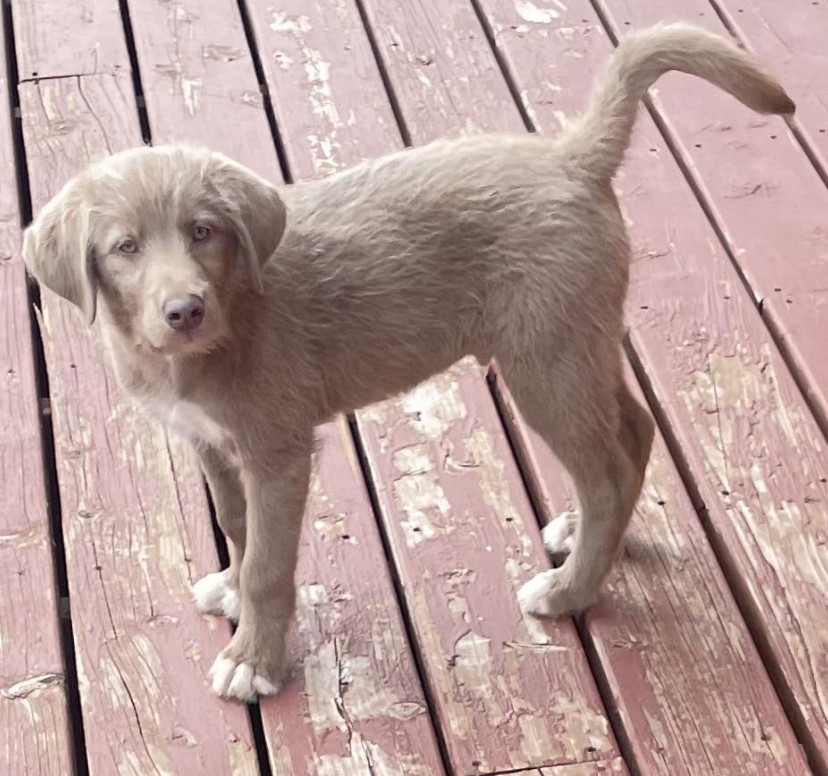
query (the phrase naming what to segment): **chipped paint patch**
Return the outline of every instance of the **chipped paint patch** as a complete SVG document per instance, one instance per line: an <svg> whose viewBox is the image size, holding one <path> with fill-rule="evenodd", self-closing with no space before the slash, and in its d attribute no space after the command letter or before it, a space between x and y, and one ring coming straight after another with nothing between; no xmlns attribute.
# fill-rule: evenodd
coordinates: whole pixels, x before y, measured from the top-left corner
<svg viewBox="0 0 828 776"><path fill-rule="evenodd" d="M20 681L6 688L0 689L0 695L4 698L14 700L26 698L31 695L54 685L63 683L63 675L56 673L46 673Z"/></svg>
<svg viewBox="0 0 828 776"><path fill-rule="evenodd" d="M273 54L273 60L280 69L286 70L290 68L290 66L294 64L293 58L287 53L280 51L275 51Z"/></svg>
<svg viewBox="0 0 828 776"><path fill-rule="evenodd" d="M393 492L396 506L405 513L406 517L401 523L407 546L413 548L425 541L447 531L451 506L443 489L426 445L417 445L395 451L392 457L392 462L395 468L400 474L393 478Z"/></svg>
<svg viewBox="0 0 828 776"><path fill-rule="evenodd" d="M552 8L543 8L536 5L528 0L517 0L515 3L515 8L520 17L526 21L539 24L549 24L560 17L560 13Z"/></svg>
<svg viewBox="0 0 828 776"><path fill-rule="evenodd" d="M303 15L291 16L285 12L273 11L269 25L270 29L275 32L306 33L312 29L309 17Z"/></svg>
<svg viewBox="0 0 828 776"><path fill-rule="evenodd" d="M466 417L467 410L461 398L458 383L449 371L427 381L408 392L400 401L403 411L408 417L412 429L430 440L436 441L445 435L454 423Z"/></svg>

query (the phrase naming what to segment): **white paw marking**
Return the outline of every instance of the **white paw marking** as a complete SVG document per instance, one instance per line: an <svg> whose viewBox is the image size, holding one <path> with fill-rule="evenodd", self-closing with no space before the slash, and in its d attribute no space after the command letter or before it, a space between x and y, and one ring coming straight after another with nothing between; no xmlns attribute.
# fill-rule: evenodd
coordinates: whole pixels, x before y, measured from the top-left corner
<svg viewBox="0 0 828 776"><path fill-rule="evenodd" d="M577 597L572 594L567 581L567 573L564 568L556 568L536 574L533 578L522 585L518 592L518 602L524 612L533 616L555 618L567 613L584 608L577 603Z"/></svg>
<svg viewBox="0 0 828 776"><path fill-rule="evenodd" d="M551 555L565 555L572 552L574 545L578 516L577 512L569 511L561 514L544 527L542 534L543 541L547 552Z"/></svg>
<svg viewBox="0 0 828 776"><path fill-rule="evenodd" d="M277 693L279 688L264 677L256 673L251 665L243 662L239 663L231 659L219 656L214 662L210 670L210 675L213 692L222 697L236 699L245 702L253 702L257 695L271 695Z"/></svg>
<svg viewBox="0 0 828 776"><path fill-rule="evenodd" d="M240 598L238 592L229 582L229 571L225 570L207 575L193 585L192 592L198 610L204 614L223 615L234 621L238 621L240 610Z"/></svg>

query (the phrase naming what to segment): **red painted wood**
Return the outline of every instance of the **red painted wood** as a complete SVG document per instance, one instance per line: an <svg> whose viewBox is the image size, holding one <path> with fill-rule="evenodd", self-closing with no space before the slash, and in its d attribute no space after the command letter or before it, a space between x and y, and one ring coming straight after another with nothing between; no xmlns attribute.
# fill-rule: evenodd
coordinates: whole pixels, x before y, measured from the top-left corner
<svg viewBox="0 0 828 776"><path fill-rule="evenodd" d="M400 135L387 95L382 87L374 58L355 3L349 1L332 4L323 0L284 0L276 10L270 0L250 0L249 7L278 125L285 138L285 149L292 176L299 179L335 172L343 167L400 148Z"/></svg>
<svg viewBox="0 0 828 776"><path fill-rule="evenodd" d="M544 623L522 615L514 594L519 585L547 566L535 520L493 404L482 397L482 370L465 363L432 380L399 400L392 400L357 414L392 551L405 587L415 633L454 769L459 773L493 772L530 766L569 764L613 757L617 750L571 620Z"/></svg>
<svg viewBox="0 0 828 776"><path fill-rule="evenodd" d="M824 431L828 429L828 362L824 356L824 342L828 341L828 240L824 214L828 208L828 190L780 118L756 116L726 95L696 80L674 87L676 79L664 80L655 101L690 173L700 187L757 299L762 300L763 315L779 334L779 338L816 409ZM695 18L721 34L727 33L705 0L653 0L630 2L614 0L604 3L616 29L625 30L650 24L662 18ZM804 24L808 23L801 13L789 10ZM800 93L791 90L795 102ZM766 63L774 69L773 59Z"/></svg>
<svg viewBox="0 0 828 776"><path fill-rule="evenodd" d="M561 766L557 767L543 768L538 771L539 776L625 776L628 772L621 758L617 758L611 761Z"/></svg>
<svg viewBox="0 0 828 776"><path fill-rule="evenodd" d="M71 768L71 736L68 724L63 660L60 646L58 604L44 475L25 270L20 257L20 220L15 172L15 158L7 100L0 100L0 373L3 379L0 394L0 607L0 772L13 776L25 776L29 773L69 773ZM0 61L0 92L8 89L5 59ZM4 28L0 40L3 46L6 33Z"/></svg>
<svg viewBox="0 0 828 776"><path fill-rule="evenodd" d="M262 702L263 723L274 769L279 775L333 773L443 774L439 753L384 556L383 549L347 427L339 423L323 427L301 547L297 625L292 635L291 652L294 662L294 678L277 697ZM275 181L281 175L236 4L222 0L209 3L171 4L165 8L165 24L158 24L156 3L134 1L132 18L147 97L148 114L155 142L184 141L209 145L251 166L260 174ZM288 104L289 111L308 105L308 91L294 95L299 105ZM179 479L196 482L195 472L177 467Z"/></svg>
<svg viewBox="0 0 828 776"><path fill-rule="evenodd" d="M364 3L370 24L377 39L379 54L388 73L412 141L417 144L467 131L494 130L524 131L524 126L479 22L470 3L453 1L446 3L411 3L404 0L368 0Z"/></svg>
<svg viewBox="0 0 828 776"><path fill-rule="evenodd" d="M762 634L771 673L781 678L792 706L801 708L812 750L824 747L827 714L823 703L828 635L824 626L827 523L824 442L755 309L652 123L642 116L618 184L635 247L628 311L633 325L632 340L709 514L711 534L736 584L740 601ZM571 3L548 25L527 24L516 19L514 8L498 0L484 2L500 45L540 127L556 129L563 115L582 108L593 74L612 49L588 2ZM752 772L762 772L765 756L786 754L788 767L803 768L789 734L758 669L745 682L737 662L746 659L743 631L727 627L727 640L719 649L704 639L720 675L720 691L736 692L741 681L750 698L729 710L715 709L722 722L731 726L743 715L754 716L753 730L772 731L769 742L750 737L742 720L745 737L754 741ZM658 92L662 101L692 85L687 78L666 80ZM685 541L698 534L680 501L681 535ZM709 555L693 540L691 560L703 567ZM682 545L683 575L688 575L688 548ZM735 621L731 606L722 610L724 623ZM699 717L700 728L690 738L716 721ZM719 606L726 607L727 595L718 594ZM646 740L646 726L639 725L639 737ZM775 754L766 746L777 736ZM689 738L675 740L680 752ZM663 753L656 749L654 768ZM687 607L699 597L687 597Z"/></svg>
<svg viewBox="0 0 828 776"><path fill-rule="evenodd" d="M828 71L828 50L825 45L825 33L828 28L828 3L811 0L797 0L787 3L770 0L715 0L712 4L722 15L728 25L748 47L769 64L795 98L797 107L794 124L802 133L824 172L828 174L828 86L823 75Z"/></svg>
<svg viewBox="0 0 828 776"><path fill-rule="evenodd" d="M273 141L263 108L263 100L246 40L236 0L183 1L130 0L130 10L148 115L154 143L187 142L204 145L223 152L256 170L266 178L275 181L281 178Z"/></svg>
<svg viewBox="0 0 828 776"><path fill-rule="evenodd" d="M550 629L552 646L532 646L515 602L515 586L543 562L533 518L497 420L493 405L478 368L463 366L402 399L358 414L387 530L391 532L395 558L406 593L414 631L452 763L458 774L613 756L616 751L587 666L569 621ZM356 8L346 4L335 6L295 1L281 4L278 14L256 1L250 5L288 157L299 176L326 171L398 148L400 141ZM408 547L401 532L417 533L417 499L418 478L413 474L399 488L412 515L405 528L398 523L405 511L394 499L389 476L402 480L406 445L413 456L420 448L434 474L422 477L423 510L430 514L442 504L440 540L428 548ZM474 47L461 61L481 62L477 76L490 78L486 93L501 95L488 120L496 122L498 105L509 106L512 113L498 119L507 125L523 129L504 83L494 80L492 62L485 60L486 42L478 24ZM439 440L429 440L413 418L418 411L433 420L435 433L446 431L456 439L457 458L445 464ZM408 123L413 136L424 139L451 126L465 127L465 117L433 111L430 128L420 121ZM436 37L429 51L443 59L449 38ZM488 537L476 550L466 537L469 526ZM463 420L457 417L455 379L462 383ZM509 510L512 523L501 526L495 519L499 505ZM403 46L414 23L394 24ZM461 13L457 21L473 32L474 16ZM468 452L461 452L460 441L468 433ZM465 471L466 456L480 462Z"/></svg>
<svg viewBox="0 0 828 776"><path fill-rule="evenodd" d="M293 679L278 697L265 699L261 705L274 770L279 776L329 774L374 774L436 776L444 773L427 705L405 632L377 528L345 419L322 428L302 540L300 565L297 574L298 592L297 623L290 645L295 667Z"/></svg>
<svg viewBox="0 0 828 776"><path fill-rule="evenodd" d="M20 80L100 74L129 73L129 65L118 0L75 0L63 3L40 0L16 0L11 4L14 21L16 53Z"/></svg>
<svg viewBox="0 0 828 776"><path fill-rule="evenodd" d="M189 585L215 561L212 531L201 501L201 520L188 520L192 497L176 482L166 435L120 394L103 366L95 332L85 326L75 309L44 290L43 334L49 371L64 532L78 668L90 773L192 771L208 763L216 774L250 773L256 765L244 709L217 701L210 694L206 675L210 657L220 649L227 629L199 618L190 599ZM65 180L92 157L140 143L130 76L86 76L24 84L19 91L34 208L42 207Z"/></svg>

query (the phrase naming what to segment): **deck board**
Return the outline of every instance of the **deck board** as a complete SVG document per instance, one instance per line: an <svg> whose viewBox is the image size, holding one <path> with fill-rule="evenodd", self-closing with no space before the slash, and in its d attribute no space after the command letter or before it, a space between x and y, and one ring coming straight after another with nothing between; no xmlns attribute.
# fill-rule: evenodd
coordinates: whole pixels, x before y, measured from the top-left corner
<svg viewBox="0 0 828 776"><path fill-rule="evenodd" d="M5 95L8 84L5 57L0 62L0 210L0 373L4 377L0 394L0 771L11 776L24 776L30 772L69 773L72 766L72 741L67 715L64 660L61 651L57 589L41 445L40 420L25 270L20 255L20 218L9 105ZM2 45L7 33L4 25L0 39Z"/></svg>
<svg viewBox="0 0 828 776"><path fill-rule="evenodd" d="M50 380L57 461L79 680L91 773L177 771L190 772L209 762L217 774L255 773L256 761L243 708L218 704L209 696L206 657L221 648L222 632L196 615L188 588L215 549L209 521L187 523L165 433L119 393L103 365L96 336L73 307L44 290L42 331ZM140 143L130 76L96 75L55 79L21 85L21 108L34 208L39 209L88 158Z"/></svg>
<svg viewBox="0 0 828 776"><path fill-rule="evenodd" d="M321 452L316 456L311 500L306 511L297 576L299 595L297 621L289 642L294 678L275 699L262 701L261 708L265 734L273 766L278 774L352 773L370 775L375 767L390 773L442 774L440 759L425 700L408 644L389 573L383 566L383 549L347 427L334 422L320 429ZM281 181L281 172L237 6L228 0L171 5L165 9L165 24L158 24L157 3L134 3L132 20L154 142L186 142L206 144L246 164L271 181ZM308 104L308 91L298 93L288 107L291 112ZM192 482L196 472L176 468L180 478ZM364 567L377 567L377 573L364 575Z"/></svg>
<svg viewBox="0 0 828 776"><path fill-rule="evenodd" d="M828 601L828 494L825 439L760 321L742 302L736 279L727 268L721 276L706 262L698 264L706 289L694 329L707 339L684 364L698 368L690 380L666 380L664 351L653 349L647 361L661 369L663 402L683 405L674 430L681 436L710 514L715 541L721 542L725 566L741 586L739 596L760 626L773 660L769 668L786 684L784 699L817 766L828 774L828 629L820 615ZM779 117L758 117L708 85L689 79L665 79L654 101L688 167L704 191L711 210L755 295L763 299L762 316L785 333L785 347L799 373L825 376L824 342L828 340L828 308L819 302L828 283L828 244L824 237L828 191ZM649 0L638 3L604 2L616 31L648 24L666 16L690 16L707 7L699 1ZM827 383L819 376L808 388L824 417ZM651 279L647 298L664 299L664 284ZM707 12L701 20L720 34L727 31ZM643 180L645 165L636 165L631 172ZM681 296L688 298L686 281Z"/></svg>
<svg viewBox="0 0 828 776"><path fill-rule="evenodd" d="M825 673L818 656L824 653L826 636L817 613L824 605L824 588L808 568L824 568L824 484L818 481L824 467L823 440L752 303L650 120L642 115L619 184L635 248L628 313L633 326L632 341L706 505L717 544L726 557L740 597L772 647L773 671L781 670L795 688L798 702L815 704L811 735L820 736L820 691L811 684ZM542 128L557 129L562 116L581 108L590 84L589 74L612 50L588 2L573 3L549 31L531 35L502 32L501 42L536 119ZM781 735L779 751L796 752L778 708L768 701L768 684L753 700L757 718ZM485 7L494 9L495 30L508 31L513 20L504 3L486 0ZM689 78L663 86L661 94L689 86ZM725 651L740 657L741 649L724 641ZM761 768L763 756L761 744L752 767Z"/></svg>
<svg viewBox="0 0 828 776"><path fill-rule="evenodd" d="M823 76L828 70L828 50L825 45L825 33L828 28L828 3L811 0L802 0L789 4L766 0L714 0L713 5L722 15L728 26L746 46L768 63L790 92L796 95L797 106L794 124L802 133L823 172L828 175L828 85Z"/></svg>
<svg viewBox="0 0 828 776"><path fill-rule="evenodd" d="M778 336L821 420L823 430L828 430L828 362L824 357L824 343L828 338L828 242L825 238L824 214L828 208L828 190L781 118L755 115L723 92L694 79L667 76L656 89L654 101L667 126L690 176L694 179L762 309L763 314ZM651 24L663 18L694 18L719 34L728 34L705 0L648 0L644 2L601 0L617 32ZM776 73L772 58L766 64Z"/></svg>
<svg viewBox="0 0 828 776"><path fill-rule="evenodd" d="M496 772L532 766L572 764L611 758L618 751L571 620L542 623L522 615L514 594L521 583L548 566L539 538L536 522L492 402L481 395L482 369L463 363L402 398L357 413L383 519L412 615L413 626L455 772L468 774Z"/></svg>
<svg viewBox="0 0 828 776"><path fill-rule="evenodd" d="M707 689L695 685L682 675L675 663L663 659L657 664L646 665L628 661L624 667L625 689L634 688L638 685L666 688L648 710L655 715L647 722L653 728L663 724L663 744L673 748L672 762L662 766L667 773L684 758L685 769L689 765L692 774L698 766L693 762L693 753L682 749L683 738L697 737L701 745L696 747L696 752L718 736L738 730L742 722L736 709L729 717L724 713L724 722L714 716L710 721L711 730L697 733L698 722L687 716L677 721L671 718L673 703L686 703L687 699L680 696L680 689L694 693L695 702L704 707L709 697L706 693L716 685L712 681ZM394 24L395 36L387 40L386 61L392 85L399 99L403 117L407 122L410 115L417 114L423 104L423 97L416 98L408 94L405 84L415 83L426 84L422 89L422 94L430 95L432 91L438 94L433 105L426 96L425 110L431 109L436 113L439 105L447 103L442 96L458 80L462 87L457 93L451 94L450 102L454 110L466 120L486 127L488 107L478 108L478 103L464 100L462 92L464 72L461 65L450 57L446 46L445 61L436 58L433 63L443 78L432 89L422 76L423 70L428 70L418 52L425 47L421 42L413 51L405 52L406 45L416 45L418 31L412 43L406 40L404 34L398 31L399 21L394 19L393 4L388 2L385 16L378 13L377 6L381 4L379 0L373 0L368 4L369 16L380 29L387 29ZM779 743L783 748L795 743L781 709L775 699L772 688L766 678L762 692L757 693L756 700L749 698L749 703L760 718L764 718L770 729L778 729ZM736 663L740 657L738 640L735 635L719 628L715 632L718 640L709 646L708 654L714 664L718 649L729 647ZM781 755L778 762L772 753L768 756L769 747L761 743L756 754L755 768L760 769L768 764L786 763L787 757ZM739 616L728 597L724 598L730 605L730 618L742 643L750 644L750 638ZM512 15L501 25L514 30L522 40L527 19L514 17L516 8L512 7ZM455 18L462 15L462 9L458 10L460 4L449 4L444 17ZM633 621L633 638L637 637L643 641L647 635L640 623ZM662 569L660 583L669 591L672 586L669 571ZM486 66L481 51L474 60L476 68L485 72ZM793 771L803 763L794 752L790 760ZM417 30L439 28L437 23L428 26L421 17ZM525 90L529 83L519 85L518 91L531 108ZM437 47L432 45L427 56L436 57ZM722 747L723 758L733 758L726 747ZM754 667L761 671L761 664L754 653ZM630 698L630 708L636 708L637 699ZM548 60L553 59L551 42L546 42L550 50ZM748 732L742 738L754 743ZM447 129L443 123L439 130L446 133ZM613 668L605 655L608 670ZM731 680L731 689L737 689L737 685ZM731 638L738 642L734 646L730 645ZM727 596L721 587L718 594ZM671 688L674 695L665 697ZM711 618L715 620L718 613L714 611ZM567 56L561 51L557 51L558 56ZM664 755L659 751L657 758ZM437 123L446 120L438 118ZM642 754L645 747L639 747ZM528 71L536 74L538 70ZM650 625L655 623L651 618Z"/></svg>
<svg viewBox="0 0 828 776"><path fill-rule="evenodd" d="M622 560L582 630L631 770L639 776L828 775L828 634L826 630L828 369L823 354L828 326L828 245L824 238L828 142L823 81L825 3L774 4L768 0L566 0L445 0L440 4L394 0L246 0L290 174L294 179L324 174L412 143L484 129L524 130L524 115L546 132L584 104L591 77L612 49L592 6L599 6L616 34L665 17L685 16L723 31L715 10L785 83L798 103L795 140L778 118L758 118L705 84L668 75L654 91L654 104L679 156L679 166L650 118L643 115L618 185L635 246L628 314L635 365L662 416L667 443L660 436ZM271 769L278 776L444 776L435 726L454 774L508 772L537 776L628 776L572 621L539 625L516 609L515 586L546 564L524 481L547 517L571 503L569 486L552 454L520 422L501 383L504 429L482 368L467 360L408 394L357 413L356 432L368 464L364 473L345 419L322 427L301 545L297 622L289 638L295 671L283 694L260 704ZM132 408L103 368L96 337L69 306L45 291L41 329L49 376L71 611L90 774L259 774L246 709L212 698L205 672L230 633L225 622L196 615L189 584L218 565L203 483L190 450ZM0 772L72 772L72 757L24 272L22 268L8 105L0 100L0 360L9 388L0 395L0 591L0 649ZM14 17L23 127L35 210L85 161L142 142L119 0L14 0ZM205 142L277 181L282 173L236 0L127 0L153 142ZM517 84L509 89L477 14L481 12ZM684 176L691 178L718 231L712 228ZM747 292L727 253L734 256L752 291Z"/></svg>
<svg viewBox="0 0 828 776"><path fill-rule="evenodd" d="M552 628L552 641L561 650L502 645L524 631L514 597L514 586L543 561L533 517L502 434L498 437L496 412L479 370L463 366L451 374L463 376L463 404L468 407L468 425L478 416L476 440L495 425L481 468L486 473L448 471L435 463L434 476L444 488L452 514L445 517L448 524L496 515L484 476L496 477L513 503L515 521L512 530L491 529L491 552L470 562L461 530L443 533L439 548L429 555L429 576L423 580L424 558L398 538L392 541L418 649L421 655L453 767L457 773L485 772L565 760L592 759L617 753L572 625L566 622ZM327 5L294 1L281 4L278 18L254 1L251 8L288 157L299 175L319 173L396 149L401 144L376 66L370 68L370 50L354 5L340 4L333 13ZM377 447L377 435L393 434L394 417L407 428L410 445L418 433L415 423L404 421L418 412L437 414L452 411L451 379L444 377L392 404L357 414L378 490L389 492L388 471L396 445ZM480 639L491 638L492 665L504 664L503 687L491 688L485 664L475 665L475 638L470 631L459 647L466 650L466 659L453 660L453 642L463 628L462 595L472 602L473 617L483 617ZM457 117L436 110L427 114L432 125L406 120L412 137L420 139L458 127ZM399 512L380 494L385 531L399 536ZM512 127L524 129L503 81L486 88L502 95L500 104L512 110ZM514 556L515 577L478 572L481 562L501 570L510 554ZM425 452L437 462L439 442L419 436ZM402 46L416 23L393 22ZM488 46L478 24L476 50L481 58ZM305 88L312 96L303 110L295 95ZM492 79L494 68L486 60L479 76ZM316 115L322 116L317 133L306 131ZM455 418L454 428L460 444L464 423ZM547 733L546 728L562 731L561 743ZM453 605L444 591L458 586ZM434 58L445 56L433 47L425 48ZM471 26L474 17L466 14L462 22ZM540 690L536 676L544 676ZM469 568L465 576L454 571ZM452 103L449 93L442 105Z"/></svg>

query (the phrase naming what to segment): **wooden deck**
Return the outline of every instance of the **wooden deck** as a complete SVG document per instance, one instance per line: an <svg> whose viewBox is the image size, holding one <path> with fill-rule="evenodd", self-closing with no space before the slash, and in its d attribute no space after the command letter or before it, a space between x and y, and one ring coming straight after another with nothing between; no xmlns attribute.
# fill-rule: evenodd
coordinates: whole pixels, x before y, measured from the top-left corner
<svg viewBox="0 0 828 776"><path fill-rule="evenodd" d="M11 0L3 4L0 125L0 775L121 776L459 776L518 772L543 776L828 776L828 47L828 2L818 0L215 0ZM441 136L476 130L555 131L584 104L592 77L626 31L664 19L686 18L737 36L780 76L800 108L792 122L758 117L705 83L669 75L653 91L617 185L636 248L629 304L629 376L658 419L660 432L626 548L598 606L582 618L542 624L521 617L516 587L546 564L537 526L572 503L569 484L549 452L522 424L497 373L465 362L405 395L323 428L302 546L297 624L292 634L293 676L284 693L249 708L220 701L209 693L206 670L230 634L226 622L197 615L189 584L222 562L201 477L190 454L126 402L101 363L96 338L70 306L28 285L20 257L20 227L88 160L144 142L196 141L220 149L273 180L297 180Z"/></svg>

